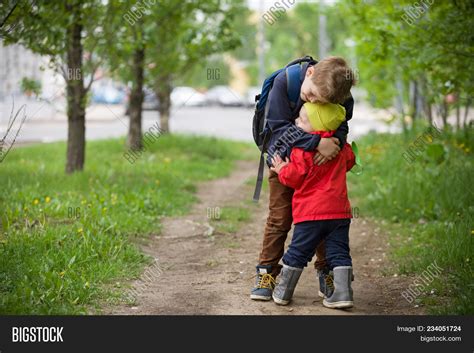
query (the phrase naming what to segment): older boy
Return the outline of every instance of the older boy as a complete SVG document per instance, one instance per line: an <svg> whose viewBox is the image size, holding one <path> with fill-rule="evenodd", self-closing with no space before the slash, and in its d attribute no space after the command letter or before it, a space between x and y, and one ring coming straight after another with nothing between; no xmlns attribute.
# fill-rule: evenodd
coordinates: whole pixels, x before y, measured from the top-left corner
<svg viewBox="0 0 474 353"><path fill-rule="evenodd" d="M300 78L301 86L300 96L296 106L292 109L287 93L287 78L284 70L275 78L272 89L269 94L267 120L272 133L271 139L269 143L267 165L271 166L271 159L277 154L284 159L290 155L292 147L297 147L307 151L316 151L315 162L320 165L334 158L345 144L348 131L347 121L351 119L354 102L350 94L350 90L353 84L353 75L344 59L339 57L329 57L318 63L312 62L303 65ZM282 267L279 262L284 252L284 246L287 236L292 224L292 210L291 206L293 193L292 189L280 183L277 172L269 171L269 213L264 233L262 246L257 267L257 275L256 284L251 293L251 299L258 300L271 300L276 278ZM285 136L290 129L294 130L294 123L302 106L306 101L310 102L331 103L341 103L346 111L345 120L331 138L322 138L318 135L309 134L297 129L298 134L293 133L290 139ZM328 296L325 280L330 274L325 262L324 243L321 243L316 252L317 258L315 265L320 284L320 296Z"/></svg>

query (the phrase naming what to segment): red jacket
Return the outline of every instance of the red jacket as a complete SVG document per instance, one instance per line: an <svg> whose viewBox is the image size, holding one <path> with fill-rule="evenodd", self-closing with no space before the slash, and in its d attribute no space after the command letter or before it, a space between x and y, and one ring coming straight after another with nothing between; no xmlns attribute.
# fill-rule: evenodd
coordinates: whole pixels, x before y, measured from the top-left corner
<svg viewBox="0 0 474 353"><path fill-rule="evenodd" d="M291 162L286 166L282 168L279 174L279 179L282 184L295 189L292 202L293 221L295 224L304 221L337 219L352 218L351 206L347 196L346 173L355 165L355 156L350 145L346 143L338 154L336 158L320 166L314 164L313 159L315 152L308 152L298 148L293 148L290 157Z"/></svg>

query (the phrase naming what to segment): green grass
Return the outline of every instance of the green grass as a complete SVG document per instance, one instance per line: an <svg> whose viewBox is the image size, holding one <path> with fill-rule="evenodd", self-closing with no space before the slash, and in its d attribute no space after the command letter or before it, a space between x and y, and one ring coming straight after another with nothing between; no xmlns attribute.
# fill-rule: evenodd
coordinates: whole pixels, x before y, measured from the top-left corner
<svg viewBox="0 0 474 353"><path fill-rule="evenodd" d="M255 204L251 204L251 201L246 203L239 206L229 206L221 208L219 216L212 219L211 223L215 228L218 233L228 234L235 233L239 230L241 226L245 224L251 217L251 208L256 208Z"/></svg>
<svg viewBox="0 0 474 353"><path fill-rule="evenodd" d="M351 196L358 200L358 206L362 212L388 221L385 229L389 232L393 258L398 265L400 273L409 273L418 276L434 261L443 269L443 274L427 287L417 301L427 306L429 311L434 314L474 314L473 249L474 225L473 221L474 211L473 183L474 179L473 157L474 143L471 131L456 133L445 131L441 137L432 140L423 150L423 154L410 164L402 156L406 149L424 130L420 128L407 135L371 134L357 141L364 164L364 173L359 176L349 175Z"/></svg>
<svg viewBox="0 0 474 353"><path fill-rule="evenodd" d="M160 232L160 217L184 214L195 200L194 194L197 182L226 176L232 170L235 160L256 157L255 149L251 145L208 138L174 135L163 136L132 165L124 157L124 139L87 142L85 171L65 176L65 143L54 143L14 149L0 166L0 217L0 314L79 314L101 309L98 305L116 294L117 282L138 277L148 260L138 249L133 240Z"/></svg>

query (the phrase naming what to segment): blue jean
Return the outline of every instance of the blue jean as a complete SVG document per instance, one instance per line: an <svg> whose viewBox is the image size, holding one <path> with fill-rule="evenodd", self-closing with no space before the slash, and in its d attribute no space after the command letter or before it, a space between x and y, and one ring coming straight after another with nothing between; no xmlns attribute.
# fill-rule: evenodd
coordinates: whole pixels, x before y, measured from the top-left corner
<svg viewBox="0 0 474 353"><path fill-rule="evenodd" d="M310 262L315 253L316 247L324 239L326 255L326 261L331 271L334 267L341 266L352 266L352 260L350 255L349 240L349 235L350 219L337 219L335 220L307 221L296 224L291 243L287 251L283 257L283 263L289 266L300 268L306 267L308 262Z"/></svg>

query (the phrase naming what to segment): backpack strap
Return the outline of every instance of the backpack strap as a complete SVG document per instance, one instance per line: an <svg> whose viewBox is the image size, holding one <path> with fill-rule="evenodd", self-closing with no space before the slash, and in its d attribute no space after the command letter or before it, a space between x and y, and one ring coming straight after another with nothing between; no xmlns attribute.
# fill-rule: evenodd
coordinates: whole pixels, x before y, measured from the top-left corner
<svg viewBox="0 0 474 353"><path fill-rule="evenodd" d="M307 55L289 63L285 68L286 72L287 84L287 93L290 103L291 110L295 109L300 93L301 85L300 78L301 72L301 68L303 63L316 64L317 62L311 56Z"/></svg>
<svg viewBox="0 0 474 353"><path fill-rule="evenodd" d="M300 83L301 68L301 64L294 64L286 68L287 88L287 94L290 102L290 106L292 110L295 108L300 94L301 82Z"/></svg>
<svg viewBox="0 0 474 353"><path fill-rule="evenodd" d="M291 110L295 108L299 98L301 85L300 79L301 71L301 64L307 62L313 65L317 63L311 56L307 55L307 56L297 59L291 62L285 67L287 80L287 93L290 103ZM262 188L264 171L265 161L264 155L265 151L265 147L269 142L271 135L271 131L267 131L264 136L264 138L261 151L256 184L253 197L253 202L258 202ZM265 106L266 109L265 114L264 127L266 124L266 116L268 108L266 104L267 96L269 90L267 86L273 84L273 80L282 69L272 73L271 77L266 80L262 89L262 92L267 92L266 96L261 96L258 104L258 108Z"/></svg>
<svg viewBox="0 0 474 353"><path fill-rule="evenodd" d="M299 64L305 62L309 62L315 64L316 64L316 60L314 60L312 56L308 55L305 56L294 60L288 64L287 63L287 67L295 64Z"/></svg>
<svg viewBox="0 0 474 353"><path fill-rule="evenodd" d="M258 202L259 200L263 182L264 169L265 161L264 154L264 150L262 147L262 150L260 154L260 160L258 170L257 179L253 197L253 202ZM271 133L267 132L264 137L264 141L263 144L265 146L270 138Z"/></svg>

